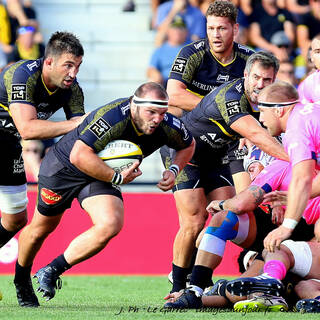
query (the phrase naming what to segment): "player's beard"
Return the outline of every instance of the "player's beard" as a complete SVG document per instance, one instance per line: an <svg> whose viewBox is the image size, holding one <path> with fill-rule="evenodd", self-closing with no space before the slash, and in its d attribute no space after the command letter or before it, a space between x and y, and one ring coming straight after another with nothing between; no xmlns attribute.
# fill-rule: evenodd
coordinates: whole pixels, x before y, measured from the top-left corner
<svg viewBox="0 0 320 320"><path fill-rule="evenodd" d="M136 110L133 116L133 119L135 124L139 131L144 133L145 134L149 135L153 133L154 129L153 131L150 127L152 125L152 121L148 122L145 120L144 121L140 115L140 108L141 107L137 106Z"/></svg>

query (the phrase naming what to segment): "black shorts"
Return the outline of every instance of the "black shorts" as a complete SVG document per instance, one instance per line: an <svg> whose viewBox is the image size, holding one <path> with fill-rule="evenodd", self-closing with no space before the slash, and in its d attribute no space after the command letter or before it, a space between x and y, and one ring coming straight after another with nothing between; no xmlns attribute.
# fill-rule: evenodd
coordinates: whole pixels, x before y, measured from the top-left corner
<svg viewBox="0 0 320 320"><path fill-rule="evenodd" d="M221 187L229 186L233 186L233 180L231 174L230 169L228 164L219 164L211 165L207 163L199 165L187 164L184 169L181 170L178 176L175 181L175 184L172 190L174 192L178 190L189 189L203 188L206 195L212 191ZM164 166L167 168L171 165L172 161L173 155L168 154L168 150L161 148L161 155Z"/></svg>
<svg viewBox="0 0 320 320"><path fill-rule="evenodd" d="M278 226L272 223L271 218L271 213L267 213L259 207L253 211L256 219L257 231L255 242L247 249L253 251L262 252L264 248L263 242L268 233L277 228ZM296 241L307 241L311 240L314 236L314 225L308 225L303 217L299 222L291 235L290 239Z"/></svg>
<svg viewBox="0 0 320 320"><path fill-rule="evenodd" d="M18 138L15 137L10 134L4 133L0 130L0 143L3 151L0 157L0 167L2 168L2 172L0 176L0 185L7 185L12 186L21 185L26 183L26 177L24 167L24 163L22 157L22 148Z"/></svg>
<svg viewBox="0 0 320 320"><path fill-rule="evenodd" d="M112 195L122 199L120 188L110 183L97 180L89 180L84 177L76 175L72 170L66 167L59 161L51 150L50 150L42 162L39 175L38 188L38 199L37 208L40 213L46 216L54 216L63 213L66 209L70 208L74 198L78 199L80 205L85 198L91 197L97 195Z"/></svg>

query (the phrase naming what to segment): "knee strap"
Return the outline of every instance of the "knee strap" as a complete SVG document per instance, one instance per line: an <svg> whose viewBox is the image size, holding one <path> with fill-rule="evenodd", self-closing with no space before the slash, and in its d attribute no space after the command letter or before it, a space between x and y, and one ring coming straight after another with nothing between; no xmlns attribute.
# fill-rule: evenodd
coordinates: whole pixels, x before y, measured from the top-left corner
<svg viewBox="0 0 320 320"><path fill-rule="evenodd" d="M222 224L218 227L208 227L205 233L207 233L212 235L225 241L234 239L237 236L238 232L237 230L234 230L234 226L238 223L238 218L236 214L231 211L229 211Z"/></svg>
<svg viewBox="0 0 320 320"><path fill-rule="evenodd" d="M230 211L229 211L225 219L220 227L207 227L206 231L201 241L199 246L199 250L202 250L222 257L224 253L226 242L226 240L231 240L236 237L238 232L236 230L232 230L238 221L237 215Z"/></svg>

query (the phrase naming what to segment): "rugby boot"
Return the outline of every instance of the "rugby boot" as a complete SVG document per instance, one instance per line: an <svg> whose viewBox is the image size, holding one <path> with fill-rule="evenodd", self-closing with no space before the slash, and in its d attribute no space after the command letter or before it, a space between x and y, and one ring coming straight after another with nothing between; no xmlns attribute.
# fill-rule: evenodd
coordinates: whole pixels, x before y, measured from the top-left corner
<svg viewBox="0 0 320 320"><path fill-rule="evenodd" d="M262 275L259 276L243 278L239 278L228 282L227 287L228 292L233 295L242 296L246 296L249 294L257 292L261 292L272 295L279 296L283 293L284 287L281 281L277 279Z"/></svg>
<svg viewBox="0 0 320 320"><path fill-rule="evenodd" d="M164 308L177 309L198 309L202 307L201 295L197 292L191 289L192 288L186 288L188 289L184 289L183 293L176 301L172 302L167 302L164 306Z"/></svg>
<svg viewBox="0 0 320 320"><path fill-rule="evenodd" d="M18 302L21 307L35 307L35 308L39 306L38 298L35 294L32 284L31 278L29 277L27 281L19 282L14 281L14 283L16 290L17 298Z"/></svg>
<svg viewBox="0 0 320 320"><path fill-rule="evenodd" d="M302 313L319 313L320 311L320 301L317 299L301 299L303 300L299 300L296 304L296 310Z"/></svg>
<svg viewBox="0 0 320 320"><path fill-rule="evenodd" d="M288 305L285 300L284 298L270 295L266 294L263 294L259 296L255 296L251 299L240 301L234 304L234 305L233 309L238 312L246 312L244 313L253 312L281 312L288 311Z"/></svg>
<svg viewBox="0 0 320 320"><path fill-rule="evenodd" d="M56 289L61 289L62 285L62 281L59 276L57 272L56 268L49 265L38 270L34 276L34 278L36 278L39 285L37 292L42 292L42 297L46 298L47 302L55 296Z"/></svg>

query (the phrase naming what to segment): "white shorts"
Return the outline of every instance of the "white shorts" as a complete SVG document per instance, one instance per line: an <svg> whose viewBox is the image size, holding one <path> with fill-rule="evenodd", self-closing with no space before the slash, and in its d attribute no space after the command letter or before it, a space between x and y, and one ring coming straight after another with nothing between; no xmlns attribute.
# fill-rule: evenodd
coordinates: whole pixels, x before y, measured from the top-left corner
<svg viewBox="0 0 320 320"><path fill-rule="evenodd" d="M291 252L293 255L295 262L294 267L290 269L290 271L302 277L303 278L308 274L311 268L312 264L312 253L310 248L307 242L303 241L284 240L281 244L285 245Z"/></svg>
<svg viewBox="0 0 320 320"><path fill-rule="evenodd" d="M0 185L0 211L7 214L16 214L21 212L27 208L28 199L27 196L27 184L22 184L24 185L12 186L8 186Z"/></svg>

